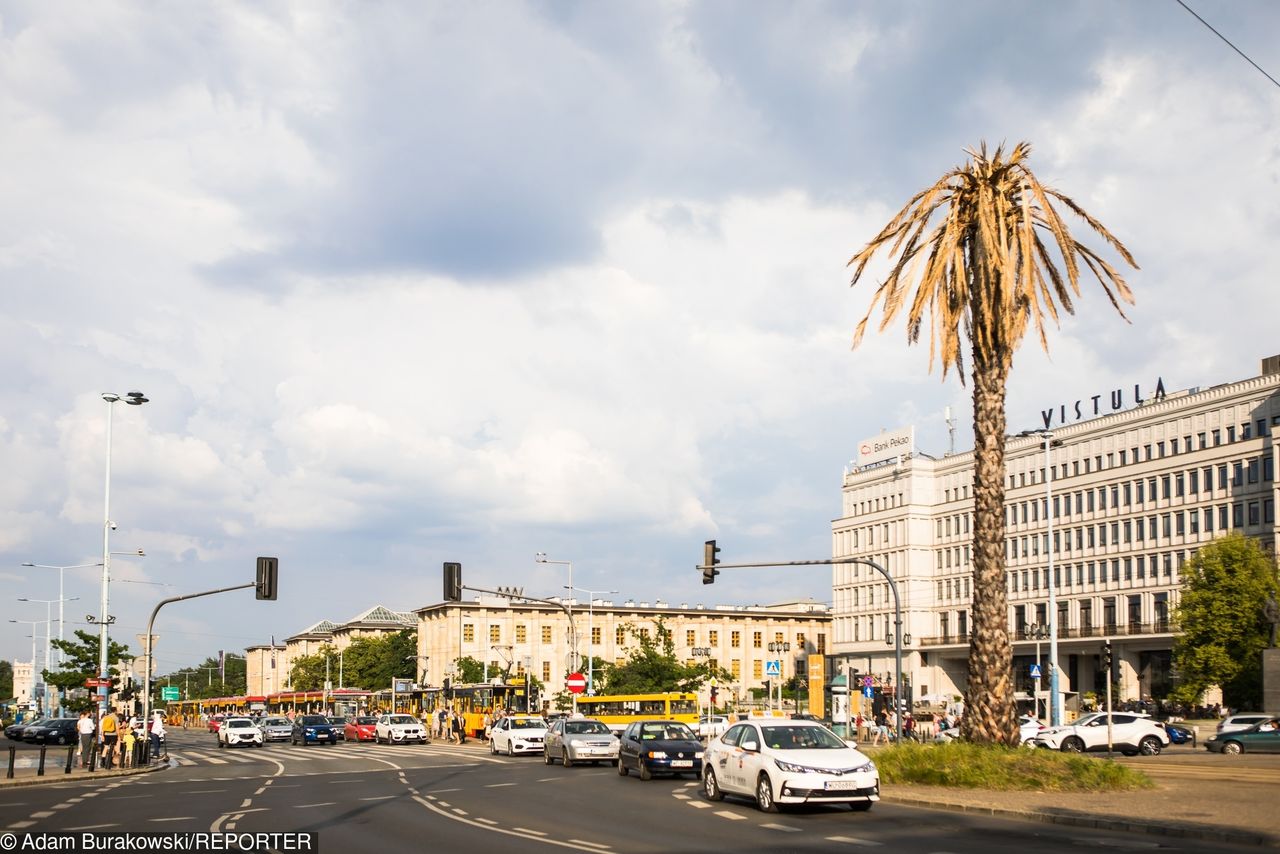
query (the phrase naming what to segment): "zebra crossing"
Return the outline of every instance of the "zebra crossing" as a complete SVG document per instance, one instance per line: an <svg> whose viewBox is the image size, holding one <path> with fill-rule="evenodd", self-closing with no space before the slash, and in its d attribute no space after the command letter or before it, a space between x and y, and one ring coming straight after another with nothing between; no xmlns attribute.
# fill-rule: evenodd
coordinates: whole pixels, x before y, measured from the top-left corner
<svg viewBox="0 0 1280 854"><path fill-rule="evenodd" d="M382 745L367 743L339 742L333 745L294 746L287 743L272 743L261 748L241 747L221 749L171 745L169 750L170 762L180 766L206 765L211 766L228 766L240 764L260 763L267 761L309 762L333 758L349 759L372 755L389 758L395 756L403 757L407 754L432 755L457 755L458 749L442 745Z"/></svg>

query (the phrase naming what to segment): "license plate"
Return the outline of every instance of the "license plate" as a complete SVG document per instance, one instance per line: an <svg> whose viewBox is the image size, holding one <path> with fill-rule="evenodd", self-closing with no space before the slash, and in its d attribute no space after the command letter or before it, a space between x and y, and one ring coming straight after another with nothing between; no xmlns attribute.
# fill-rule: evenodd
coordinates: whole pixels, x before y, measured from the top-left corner
<svg viewBox="0 0 1280 854"><path fill-rule="evenodd" d="M674 760L669 764L673 767L692 767L693 763L692 760Z"/></svg>
<svg viewBox="0 0 1280 854"><path fill-rule="evenodd" d="M842 780L838 781L827 781L825 784L825 790L853 790L858 788L856 781L848 780Z"/></svg>

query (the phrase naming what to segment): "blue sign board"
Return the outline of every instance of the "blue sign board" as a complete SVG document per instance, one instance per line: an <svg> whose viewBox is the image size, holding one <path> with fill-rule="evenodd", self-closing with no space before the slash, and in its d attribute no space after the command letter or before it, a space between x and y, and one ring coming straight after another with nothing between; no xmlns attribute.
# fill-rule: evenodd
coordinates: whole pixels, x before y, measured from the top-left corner
<svg viewBox="0 0 1280 854"><path fill-rule="evenodd" d="M867 698L873 698L873 688L870 686L865 686L863 689L863 695Z"/></svg>
<svg viewBox="0 0 1280 854"><path fill-rule="evenodd" d="M1030 667L1030 677L1034 679L1040 679L1042 674L1040 665L1036 664L1032 664Z"/></svg>
<svg viewBox="0 0 1280 854"><path fill-rule="evenodd" d="M765 661L765 675L771 677L781 677L781 661L776 660Z"/></svg>

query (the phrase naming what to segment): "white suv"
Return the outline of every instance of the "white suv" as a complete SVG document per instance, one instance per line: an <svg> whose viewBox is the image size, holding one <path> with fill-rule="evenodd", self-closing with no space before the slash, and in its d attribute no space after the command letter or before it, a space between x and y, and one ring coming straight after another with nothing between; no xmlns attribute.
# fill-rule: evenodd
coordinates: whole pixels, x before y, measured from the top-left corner
<svg viewBox="0 0 1280 854"><path fill-rule="evenodd" d="M262 747L264 742L264 735L262 729L257 726L254 721L246 717L231 717L223 720L217 734L219 748L238 745Z"/></svg>
<svg viewBox="0 0 1280 854"><path fill-rule="evenodd" d="M1105 711L1084 715L1073 724L1041 730L1033 739L1034 745L1069 752L1104 751L1108 749L1108 721ZM1144 715L1131 713L1113 713L1111 717L1111 737L1114 748L1126 755L1157 755L1171 742L1163 724Z"/></svg>
<svg viewBox="0 0 1280 854"><path fill-rule="evenodd" d="M382 714L377 720L375 727L375 743L404 743L415 741L421 744L427 743L427 731L421 722L411 715L403 714Z"/></svg>
<svg viewBox="0 0 1280 854"><path fill-rule="evenodd" d="M1273 716L1263 713L1237 713L1224 718L1217 726L1217 734L1247 730L1259 723L1272 719Z"/></svg>

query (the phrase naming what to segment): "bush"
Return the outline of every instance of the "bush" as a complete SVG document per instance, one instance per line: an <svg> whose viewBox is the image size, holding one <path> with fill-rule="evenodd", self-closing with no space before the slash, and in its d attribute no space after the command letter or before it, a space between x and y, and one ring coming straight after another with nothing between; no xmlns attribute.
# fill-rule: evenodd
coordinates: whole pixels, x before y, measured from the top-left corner
<svg viewBox="0 0 1280 854"><path fill-rule="evenodd" d="M912 783L950 787L1069 792L1123 791L1154 787L1153 782L1143 773L1132 768L1089 756L1039 749L1001 747L954 742L946 744L901 744L878 751L875 760L883 783Z"/></svg>

